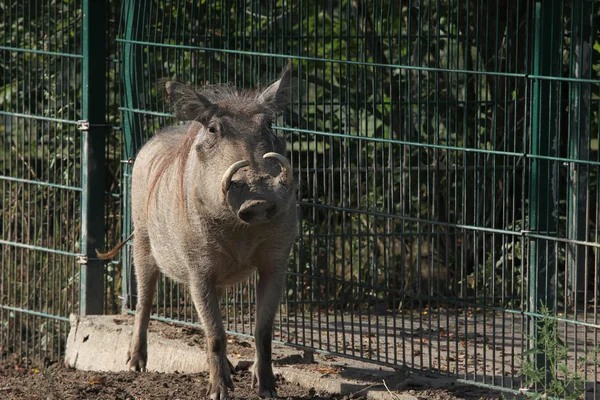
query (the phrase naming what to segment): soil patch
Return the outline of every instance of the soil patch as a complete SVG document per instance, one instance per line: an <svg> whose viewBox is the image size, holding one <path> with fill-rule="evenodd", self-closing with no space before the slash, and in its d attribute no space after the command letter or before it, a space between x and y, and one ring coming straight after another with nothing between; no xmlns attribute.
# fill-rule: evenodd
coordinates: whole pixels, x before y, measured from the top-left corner
<svg viewBox="0 0 600 400"><path fill-rule="evenodd" d="M146 373L123 372L117 373L112 372L102 373L76 370L65 368L62 362L57 362L45 368L34 363L26 366L9 359L0 361L0 398L13 400L40 399L48 400L77 399L143 400L166 399L195 400L205 398L209 374L203 373L191 374L146 372ZM411 389L389 393L389 399L394 400L394 395L409 394L420 400L453 400L458 399L475 400L500 398L500 393L466 385L459 385L447 388L419 390ZM307 389L295 383L289 382L278 375L277 387L279 396L284 399L336 399L340 400L365 399L360 393L345 396L321 392L311 389ZM232 395L232 399L257 399L257 389L251 388L251 373L247 371L237 371L233 377L236 388Z"/></svg>

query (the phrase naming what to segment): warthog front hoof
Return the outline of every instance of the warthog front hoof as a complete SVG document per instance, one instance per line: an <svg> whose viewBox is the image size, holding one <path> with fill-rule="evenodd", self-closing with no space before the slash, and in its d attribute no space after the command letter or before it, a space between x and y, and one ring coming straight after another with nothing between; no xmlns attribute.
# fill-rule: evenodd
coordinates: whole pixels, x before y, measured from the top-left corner
<svg viewBox="0 0 600 400"><path fill-rule="evenodd" d="M233 391L234 387L231 378L229 378L226 384L222 381L216 384L209 383L207 390L207 395L208 393L211 400L229 400L228 388Z"/></svg>
<svg viewBox="0 0 600 400"><path fill-rule="evenodd" d="M259 396L262 398L277 398L278 396L276 391L273 387L272 389L267 389L259 390Z"/></svg>
<svg viewBox="0 0 600 400"><path fill-rule="evenodd" d="M278 398L277 392L275 388L275 379L273 374L263 374L260 378L258 373L257 375L256 368L253 373L252 384L252 388L255 388L258 383L259 393L260 398Z"/></svg>
<svg viewBox="0 0 600 400"><path fill-rule="evenodd" d="M133 353L133 355L128 351L127 364L129 370L137 372L146 372L146 367L147 357L139 353Z"/></svg>

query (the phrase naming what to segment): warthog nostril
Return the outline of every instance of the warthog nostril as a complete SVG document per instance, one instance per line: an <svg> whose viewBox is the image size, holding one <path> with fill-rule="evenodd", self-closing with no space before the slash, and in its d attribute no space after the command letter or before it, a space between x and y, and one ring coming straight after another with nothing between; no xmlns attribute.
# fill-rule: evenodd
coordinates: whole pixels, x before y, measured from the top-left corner
<svg viewBox="0 0 600 400"><path fill-rule="evenodd" d="M275 205L271 205L271 206L267 208L265 212L268 218L270 218L276 213L277 207Z"/></svg>
<svg viewBox="0 0 600 400"><path fill-rule="evenodd" d="M275 213L277 208L275 204L265 200L249 200L244 203L240 208L238 212L238 217L245 222L250 223L254 221L262 221L271 218Z"/></svg>
<svg viewBox="0 0 600 400"><path fill-rule="evenodd" d="M246 182L242 181L231 181L231 187L238 189L242 188L246 186Z"/></svg>

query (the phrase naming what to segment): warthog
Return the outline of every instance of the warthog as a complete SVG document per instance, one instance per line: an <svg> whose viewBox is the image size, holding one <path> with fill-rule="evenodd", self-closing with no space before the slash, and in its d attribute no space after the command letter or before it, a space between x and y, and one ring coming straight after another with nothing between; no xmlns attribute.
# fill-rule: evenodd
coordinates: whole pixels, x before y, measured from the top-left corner
<svg viewBox="0 0 600 400"><path fill-rule="evenodd" d="M166 83L167 94L177 119L189 123L163 129L140 150L133 167L131 196L134 231L134 259L138 285L138 296L134 331L128 353L128 368L138 371L145 371L147 360L147 331L154 292L160 270L173 279L188 284L207 339L208 364L210 368L209 394L212 399L228 399L228 388L233 389L230 364L226 357L226 337L219 305L220 295L224 286L242 281L255 271L259 274L255 336L256 354L252 382L253 388L257 383L261 397L277 397L271 359L273 320L281 298L289 253L295 237L296 225L295 190L290 164L285 157L285 142L272 133L271 127L275 114L285 108L288 102L291 83L291 64L287 64L280 79L262 91L238 90L230 86L207 87L199 93L181 83L171 82ZM115 255L122 245L100 256L107 258Z"/></svg>

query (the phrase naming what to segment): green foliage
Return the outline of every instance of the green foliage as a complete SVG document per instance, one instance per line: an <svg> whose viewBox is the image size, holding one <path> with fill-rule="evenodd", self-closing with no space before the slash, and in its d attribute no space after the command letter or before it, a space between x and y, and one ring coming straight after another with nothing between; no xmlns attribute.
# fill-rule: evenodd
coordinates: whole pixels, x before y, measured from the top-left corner
<svg viewBox="0 0 600 400"><path fill-rule="evenodd" d="M525 377L525 386L536 388L536 392L526 392L527 398L540 399L551 397L569 400L578 400L585 397L586 392L584 375L578 371L569 368L568 364L570 351L568 347L559 336L558 329L558 322L546 305L541 310L542 317L537 326L537 335L530 338L533 345L531 349L523 353L524 361L518 375ZM578 358L579 365L584 365L590 361L599 363L598 350L596 349ZM537 364L536 355L544 355L546 360L546 366Z"/></svg>
<svg viewBox="0 0 600 400"><path fill-rule="evenodd" d="M26 9L18 2L2 3L1 7L4 17L0 22L0 43L17 49L32 50L32 52L6 51L11 56L0 58L0 105L4 111L69 120L78 120L79 113L78 101L81 97L79 60L67 56L81 53L80 40L77 35L81 27L81 9L77 7L75 1L67 1L62 4L51 2L36 5L33 9ZM6 126L12 128L7 132L12 133L20 132L32 122L23 118L13 118L5 122ZM42 124L34 124L39 130L41 136ZM64 133L59 124L57 135Z"/></svg>

